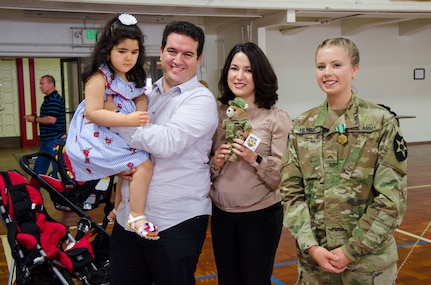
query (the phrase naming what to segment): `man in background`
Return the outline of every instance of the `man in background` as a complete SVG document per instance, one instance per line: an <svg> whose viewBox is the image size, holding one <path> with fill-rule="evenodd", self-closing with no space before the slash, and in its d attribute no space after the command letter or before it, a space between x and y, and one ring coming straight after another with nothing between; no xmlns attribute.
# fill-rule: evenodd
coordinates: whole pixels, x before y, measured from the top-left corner
<svg viewBox="0 0 431 285"><path fill-rule="evenodd" d="M40 108L40 112L39 116L36 114L27 115L25 120L39 125L40 142L39 151L42 152L48 153L54 156L57 154L57 147L60 141L61 137L65 135L66 131L65 110L65 102L62 96L56 91L55 78L51 75L45 75L41 77L39 87L42 93L45 95L44 100ZM54 176L56 175L58 168L56 163L45 157L39 156L36 161L34 167L34 171L38 174L46 174L50 164L52 161L52 168Z"/></svg>

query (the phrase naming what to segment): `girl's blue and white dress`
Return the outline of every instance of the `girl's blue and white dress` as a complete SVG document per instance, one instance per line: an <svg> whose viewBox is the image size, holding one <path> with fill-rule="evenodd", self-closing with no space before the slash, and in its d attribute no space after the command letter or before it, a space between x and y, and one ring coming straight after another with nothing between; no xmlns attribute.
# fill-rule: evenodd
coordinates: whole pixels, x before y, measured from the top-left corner
<svg viewBox="0 0 431 285"><path fill-rule="evenodd" d="M149 154L145 151L141 150L137 150L129 146L125 140L116 133L112 132L109 128L100 126L93 123L86 124L87 119L85 115L85 99L78 106L70 123L66 143L66 154L70 162L74 176L76 181L85 181L94 180L117 174L121 172L139 165L149 158ZM140 88L136 88L133 82L126 82L119 77L103 64L99 69L104 74L106 82L105 95L105 101L107 95L114 95L113 98L119 112L127 114L136 111L136 107L133 101L134 98L144 93L146 87Z"/></svg>

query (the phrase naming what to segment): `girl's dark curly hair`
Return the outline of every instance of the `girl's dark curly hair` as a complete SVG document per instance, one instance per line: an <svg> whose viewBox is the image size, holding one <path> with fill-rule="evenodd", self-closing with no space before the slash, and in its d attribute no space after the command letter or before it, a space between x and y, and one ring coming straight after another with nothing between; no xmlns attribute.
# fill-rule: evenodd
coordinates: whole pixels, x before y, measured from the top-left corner
<svg viewBox="0 0 431 285"><path fill-rule="evenodd" d="M263 51L255 44L251 42L244 43L235 45L230 52L225 62L218 86L221 96L217 99L223 104L228 104L229 100L233 100L235 96L228 86L228 74L233 57L240 52L244 53L250 61L251 65L252 74L255 86L255 104L260 108L264 108L269 109L277 102L278 98L277 89L278 91L278 80L272 66Z"/></svg>
<svg viewBox="0 0 431 285"><path fill-rule="evenodd" d="M106 24L102 30L98 32L96 44L93 50L92 54L86 67L82 74L82 79L84 83L94 74L98 72L98 68L103 64L107 65L112 69L109 57L111 50L123 40L128 39L137 40L139 47L139 53L137 61L134 67L130 71L126 73L126 76L129 81L134 82L137 88L144 87L146 82L146 73L144 69L144 65L146 60L145 56L144 41L144 36L137 24L131 25L125 25L120 22L117 15Z"/></svg>

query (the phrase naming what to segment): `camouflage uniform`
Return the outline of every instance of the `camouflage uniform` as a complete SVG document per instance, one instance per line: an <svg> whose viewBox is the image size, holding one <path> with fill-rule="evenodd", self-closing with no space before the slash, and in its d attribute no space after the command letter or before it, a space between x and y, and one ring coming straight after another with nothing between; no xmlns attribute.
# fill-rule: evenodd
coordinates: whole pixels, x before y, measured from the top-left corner
<svg viewBox="0 0 431 285"><path fill-rule="evenodd" d="M328 114L327 102L300 115L294 122L281 165L282 182L281 187L285 209L284 225L296 239L297 251L299 262L299 278L297 284L382 284L386 285L395 284L397 271L396 264L398 257L396 243L392 233L400 224L405 213L407 190L407 149L394 116L379 106L358 98L353 94L346 112L331 125L327 122ZM353 261L342 274L334 274L321 271L318 265L307 253L307 249L317 244L331 250L340 247L346 256ZM344 124L346 128L344 134L348 141L344 144L337 140L341 133L335 128Z"/></svg>

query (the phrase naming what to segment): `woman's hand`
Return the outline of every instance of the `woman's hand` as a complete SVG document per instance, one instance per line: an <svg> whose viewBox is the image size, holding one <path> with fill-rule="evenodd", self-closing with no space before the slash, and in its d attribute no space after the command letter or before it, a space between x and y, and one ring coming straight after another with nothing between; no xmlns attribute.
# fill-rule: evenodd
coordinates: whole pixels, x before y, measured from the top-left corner
<svg viewBox="0 0 431 285"><path fill-rule="evenodd" d="M227 144L223 144L219 146L219 147L215 152L213 158L213 162L211 167L215 170L217 170L223 167L226 161L226 154L227 156L230 152L229 147Z"/></svg>
<svg viewBox="0 0 431 285"><path fill-rule="evenodd" d="M244 145L244 141L240 139L236 138L232 140L235 142L231 145L233 146L232 151L239 156L244 160L251 164L251 163L255 162L258 154Z"/></svg>

